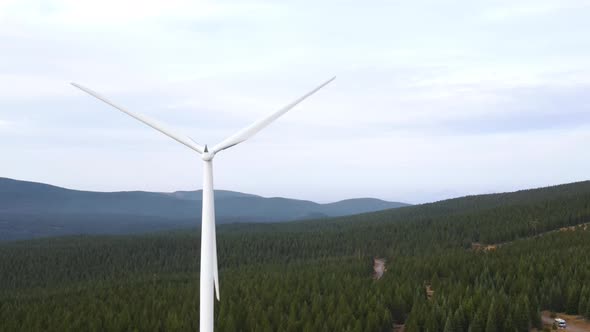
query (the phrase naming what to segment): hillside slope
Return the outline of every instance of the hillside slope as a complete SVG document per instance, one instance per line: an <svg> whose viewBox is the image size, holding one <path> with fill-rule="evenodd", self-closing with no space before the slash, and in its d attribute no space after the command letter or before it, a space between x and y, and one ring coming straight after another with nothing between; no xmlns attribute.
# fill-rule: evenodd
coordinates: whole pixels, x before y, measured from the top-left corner
<svg viewBox="0 0 590 332"><path fill-rule="evenodd" d="M117 234L156 231L198 225L201 213L201 191L180 191L172 193L165 193L134 191L122 192L96 192L72 190L45 184L0 178L0 240L23 239L34 237L74 234ZM389 202L376 199L354 199L328 204L320 204L310 201L281 198L267 198L255 195L229 191L216 190L216 214L218 223L286 221L322 217L332 217L395 208L408 205L403 203Z"/></svg>
<svg viewBox="0 0 590 332"><path fill-rule="evenodd" d="M222 298L215 310L216 330L224 331L391 331L394 324L405 324L405 331L529 331L531 327L541 328L540 311L547 310L590 316L590 227L575 227L534 237L544 231L582 223L590 219L590 186L587 181L572 184L512 193L468 197L386 211L330 219L261 224L229 224L218 227L219 276ZM199 231L179 231L138 236L95 236L51 238L0 244L0 330L60 331L93 330L198 330L199 252ZM387 270L379 281L372 280L372 260L375 256L386 260ZM489 252L471 250L471 241L492 242L509 242Z"/></svg>

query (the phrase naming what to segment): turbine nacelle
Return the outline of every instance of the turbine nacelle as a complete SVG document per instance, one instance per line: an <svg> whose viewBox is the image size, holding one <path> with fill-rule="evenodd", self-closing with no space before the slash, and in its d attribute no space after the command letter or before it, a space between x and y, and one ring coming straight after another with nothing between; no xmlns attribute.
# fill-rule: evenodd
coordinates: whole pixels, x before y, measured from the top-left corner
<svg viewBox="0 0 590 332"><path fill-rule="evenodd" d="M205 161L211 161L214 157L216 153L208 151L207 145L206 144L203 152L201 155L202 160Z"/></svg>

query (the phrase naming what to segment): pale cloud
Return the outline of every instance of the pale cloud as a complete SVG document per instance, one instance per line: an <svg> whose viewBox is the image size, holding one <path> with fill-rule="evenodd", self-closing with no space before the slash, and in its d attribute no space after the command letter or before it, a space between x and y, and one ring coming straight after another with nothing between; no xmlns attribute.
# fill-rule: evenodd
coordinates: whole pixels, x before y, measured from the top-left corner
<svg viewBox="0 0 590 332"><path fill-rule="evenodd" d="M163 191L198 188L198 158L181 146L68 85L72 81L86 85L130 109L150 115L204 143L214 143L269 112L278 109L333 75L338 79L248 142L217 158L218 186L272 196L289 196L326 201L350 197L369 196L418 202L460 194L497 191L586 179L590 161L586 152L590 115L590 64L589 9L584 1L543 1L481 3L469 1L440 2L436 1L395 2L227 1L130 1L0 1L0 148L11 160L0 163L0 176L43 181L82 189L115 190L141 189Z"/></svg>
<svg viewBox="0 0 590 332"><path fill-rule="evenodd" d="M4 120L1 120L0 118L0 128L4 128L9 126L13 123L12 122Z"/></svg>
<svg viewBox="0 0 590 332"><path fill-rule="evenodd" d="M64 84L65 82L57 78L42 76L20 75L6 75L0 74L0 98L5 101L14 99L21 100L31 98L38 98L66 96L73 96L75 91L74 91Z"/></svg>
<svg viewBox="0 0 590 332"><path fill-rule="evenodd" d="M4 20L35 25L49 24L67 26L74 25L78 28L82 28L119 25L129 25L150 22L160 22L163 17L166 21L181 20L209 20L239 17L254 9L259 13L278 13L278 6L263 3L249 2L227 5L218 1L206 0L147 0L143 1L127 0L107 0L98 2L94 1L62 0L36 1L27 0L19 1L3 0L0 4L1 16Z"/></svg>
<svg viewBox="0 0 590 332"><path fill-rule="evenodd" d="M530 17L539 17L565 10L574 10L587 9L590 7L590 3L585 0L542 0L530 1L511 1L507 2L503 5L492 7L484 12L484 18L493 21L512 20Z"/></svg>

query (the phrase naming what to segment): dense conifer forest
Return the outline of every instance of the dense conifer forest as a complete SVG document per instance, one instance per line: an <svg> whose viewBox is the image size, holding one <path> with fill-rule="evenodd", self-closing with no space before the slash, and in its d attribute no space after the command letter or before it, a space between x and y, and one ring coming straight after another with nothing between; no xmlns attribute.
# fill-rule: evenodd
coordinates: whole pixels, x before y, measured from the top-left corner
<svg viewBox="0 0 590 332"><path fill-rule="evenodd" d="M389 331L397 324L404 324L407 332L422 331L467 332L524 331L542 327L540 311L547 310L590 316L590 226L590 181L513 193L475 196L348 217L285 223L222 225L218 229L221 299L215 310L217 331ZM0 331L198 331L199 235L196 230L132 236L79 236L4 243L0 245ZM385 258L387 270L380 280L372 280L372 257ZM489 250L477 250L475 244L497 244Z"/></svg>

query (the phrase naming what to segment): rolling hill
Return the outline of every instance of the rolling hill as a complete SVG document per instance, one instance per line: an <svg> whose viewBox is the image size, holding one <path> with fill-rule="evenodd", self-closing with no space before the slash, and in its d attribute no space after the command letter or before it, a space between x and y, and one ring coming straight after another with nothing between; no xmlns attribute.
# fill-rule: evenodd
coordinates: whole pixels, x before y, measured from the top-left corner
<svg viewBox="0 0 590 332"><path fill-rule="evenodd" d="M23 239L34 237L74 234L116 234L157 231L182 227L194 227L200 218L201 210L201 191L181 191L166 193L136 191L118 192L97 192L73 190L39 183L0 178L0 240ZM301 219L333 217L396 208L407 204L395 202L388 202L371 198L352 199L328 204L321 204L310 201L282 198L267 198L255 195L223 190L216 190L216 214L218 223L291 221Z"/></svg>

